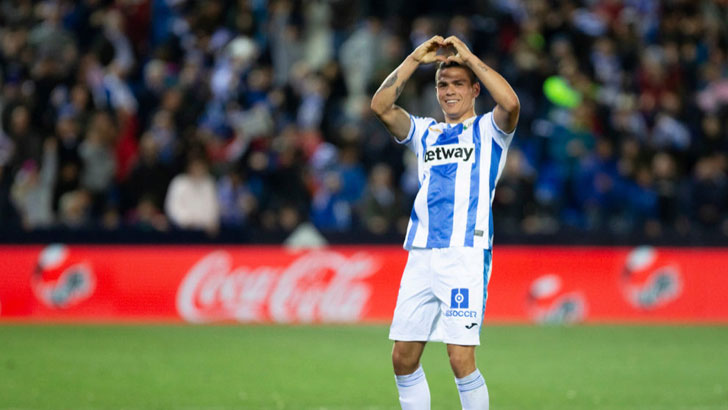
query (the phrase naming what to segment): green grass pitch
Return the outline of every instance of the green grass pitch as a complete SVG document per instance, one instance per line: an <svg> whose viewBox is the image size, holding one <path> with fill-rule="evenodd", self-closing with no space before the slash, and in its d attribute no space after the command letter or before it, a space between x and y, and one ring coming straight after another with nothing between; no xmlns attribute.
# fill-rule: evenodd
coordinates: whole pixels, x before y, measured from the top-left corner
<svg viewBox="0 0 728 410"><path fill-rule="evenodd" d="M391 344L387 339L387 326L322 326L48 325L4 325L0 325L0 409L155 409L214 410L239 409L370 409L399 409L390 363ZM491 410L579 409L662 410L707 410L728 409L728 327L648 326L576 326L572 327L486 326L482 332L483 345L478 349L478 364L487 381L491 396ZM433 409L459 409L459 401L442 343L433 343L427 346L423 362L431 390Z"/></svg>

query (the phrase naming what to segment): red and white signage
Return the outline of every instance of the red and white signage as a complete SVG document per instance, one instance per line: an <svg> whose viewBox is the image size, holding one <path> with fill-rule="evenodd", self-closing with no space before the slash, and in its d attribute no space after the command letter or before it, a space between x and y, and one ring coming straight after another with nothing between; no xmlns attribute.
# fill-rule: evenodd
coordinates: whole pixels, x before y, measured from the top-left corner
<svg viewBox="0 0 728 410"><path fill-rule="evenodd" d="M284 265L267 265L235 266L230 252L219 250L203 256L201 260L194 264L184 276L176 292L176 306L178 314L188 322L204 322L230 320L245 322L355 322L363 319L375 289L366 281L379 270L382 259L367 253L344 254L332 251L319 251L300 254Z"/></svg>
<svg viewBox="0 0 728 410"><path fill-rule="evenodd" d="M252 323L333 323L388 322L391 318L407 253L398 246L346 246L306 251L290 251L279 247L209 246L104 246L51 245L47 246L0 246L0 320L27 321L184 321L194 323L229 322ZM497 322L579 323L585 322L728 322L728 275L723 267L728 265L728 250L699 248L635 248L499 246L494 250L492 279L489 285L485 321Z"/></svg>

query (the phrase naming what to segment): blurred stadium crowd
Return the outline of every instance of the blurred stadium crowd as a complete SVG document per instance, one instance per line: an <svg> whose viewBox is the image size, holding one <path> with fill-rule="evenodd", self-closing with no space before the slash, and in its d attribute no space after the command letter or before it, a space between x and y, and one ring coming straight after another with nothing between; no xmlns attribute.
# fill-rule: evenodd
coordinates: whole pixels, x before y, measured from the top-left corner
<svg viewBox="0 0 728 410"><path fill-rule="evenodd" d="M218 231L289 232L306 220L322 231L382 235L404 233L417 185L416 160L390 137L369 110L369 99L382 81L416 45L434 35L456 35L513 84L523 106L513 149L493 203L499 232L545 235L569 227L593 233L639 234L655 237L671 232L728 231L728 1L628 0L359 1L339 0L114 0L52 1L0 0L0 113L0 228L29 231L46 229L170 231L196 229L215 235ZM410 81L398 102L412 113L442 118L434 93L434 67L422 67ZM491 98L479 97L478 113L492 109Z"/></svg>

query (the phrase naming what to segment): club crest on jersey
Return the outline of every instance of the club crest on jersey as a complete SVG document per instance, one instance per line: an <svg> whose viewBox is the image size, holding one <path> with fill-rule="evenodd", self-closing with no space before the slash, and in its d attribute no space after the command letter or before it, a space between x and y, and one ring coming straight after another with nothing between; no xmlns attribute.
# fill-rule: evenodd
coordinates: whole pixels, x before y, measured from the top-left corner
<svg viewBox="0 0 728 410"><path fill-rule="evenodd" d="M475 147L473 143L463 143L459 144L451 144L434 146L428 147L425 151L423 158L425 165L433 166L460 162L473 163L475 159L474 157Z"/></svg>

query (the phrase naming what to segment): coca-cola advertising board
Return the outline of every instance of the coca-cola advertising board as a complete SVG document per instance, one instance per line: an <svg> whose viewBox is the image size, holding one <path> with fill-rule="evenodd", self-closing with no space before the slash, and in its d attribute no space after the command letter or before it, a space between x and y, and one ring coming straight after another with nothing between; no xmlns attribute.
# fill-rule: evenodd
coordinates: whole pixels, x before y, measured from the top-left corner
<svg viewBox="0 0 728 410"><path fill-rule="evenodd" d="M57 244L44 246L0 246L0 321L148 321L206 323L333 323L388 322L391 318L407 253L398 246L339 246L316 250L294 251L278 247L246 246L82 246ZM581 322L728 322L728 275L723 267L728 265L728 250L697 248L631 248L502 246L495 249L485 317L486 322L576 323Z"/></svg>

